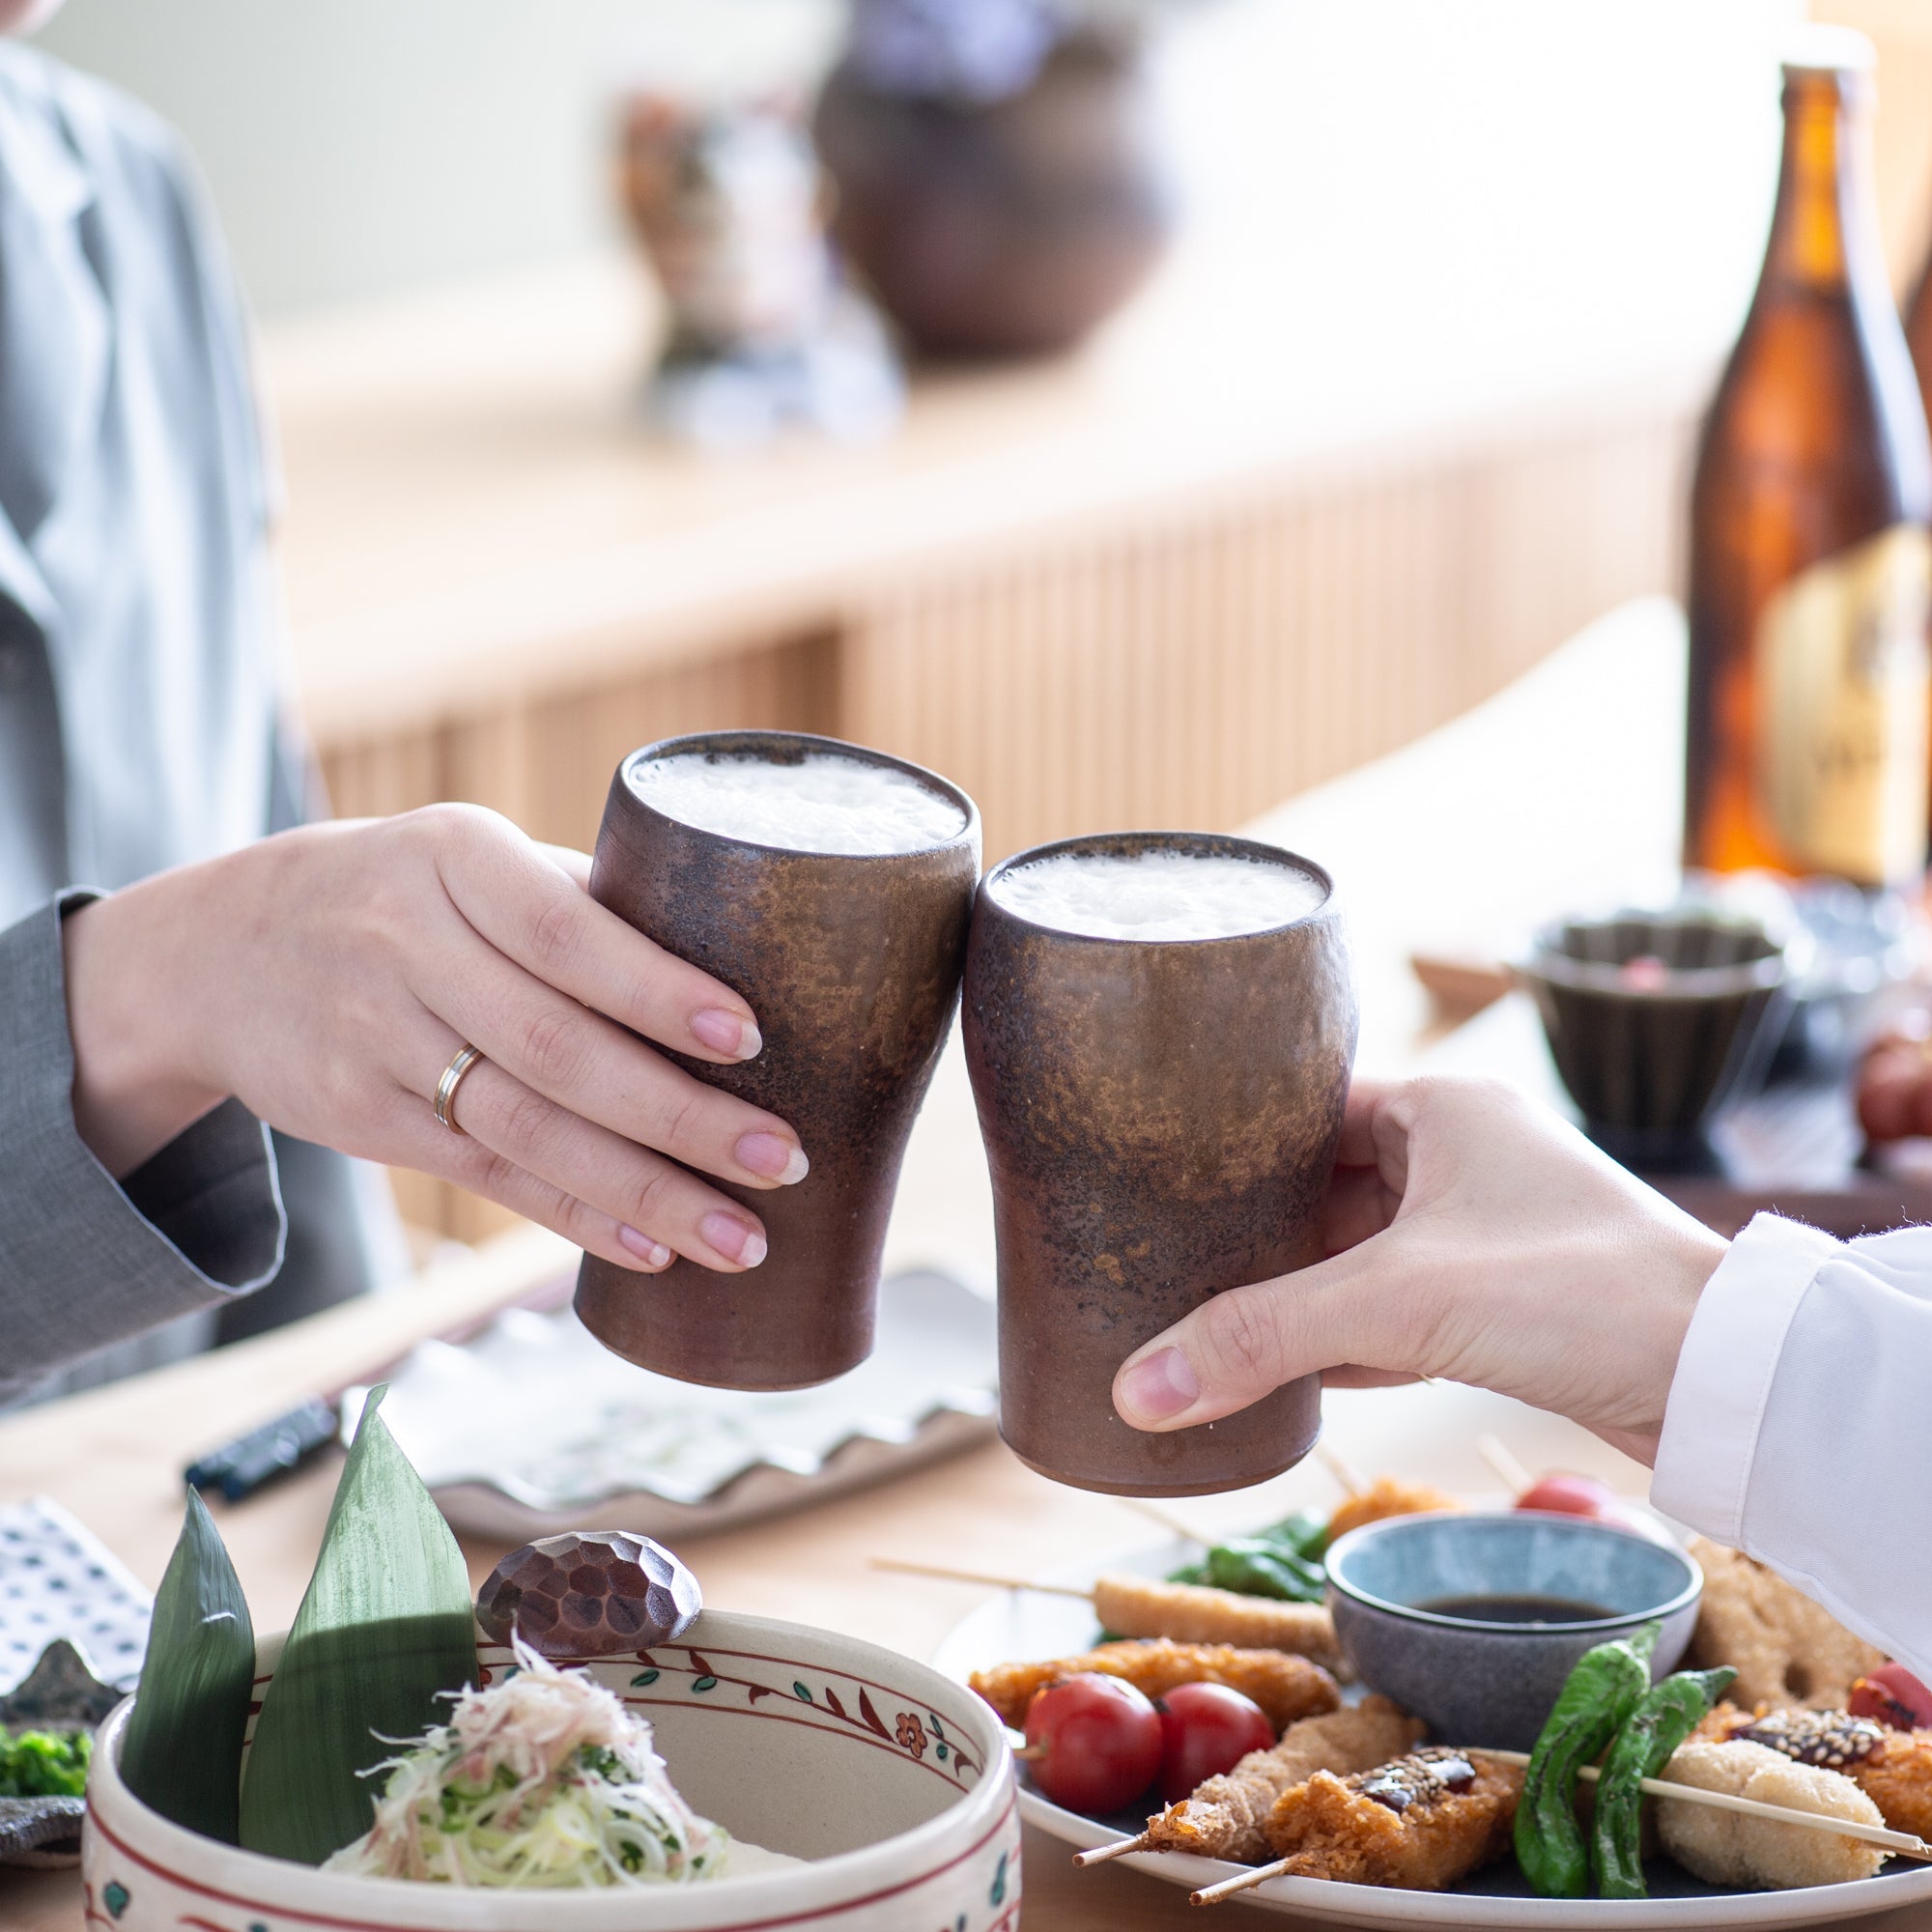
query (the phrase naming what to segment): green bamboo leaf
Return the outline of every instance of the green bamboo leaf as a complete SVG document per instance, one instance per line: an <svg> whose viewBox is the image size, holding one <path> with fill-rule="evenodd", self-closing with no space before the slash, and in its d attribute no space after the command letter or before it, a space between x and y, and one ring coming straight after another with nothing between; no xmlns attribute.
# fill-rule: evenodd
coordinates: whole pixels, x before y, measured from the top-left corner
<svg viewBox="0 0 1932 1932"><path fill-rule="evenodd" d="M439 1695L477 1681L475 1633L468 1575L460 1550L428 1492L376 1412L384 1388L370 1396L338 1486L316 1568L265 1699L241 1791L241 1843L246 1849L315 1865L368 1830L375 1781L356 1775L393 1754L387 1740L410 1740L448 1714Z"/></svg>
<svg viewBox="0 0 1932 1932"><path fill-rule="evenodd" d="M130 1791L151 1808L188 1830L236 1844L242 1754L255 1667L255 1647L248 1606L221 1539L198 1492L189 1490L185 1519L156 1597L138 1691L122 1745L119 1772Z"/></svg>

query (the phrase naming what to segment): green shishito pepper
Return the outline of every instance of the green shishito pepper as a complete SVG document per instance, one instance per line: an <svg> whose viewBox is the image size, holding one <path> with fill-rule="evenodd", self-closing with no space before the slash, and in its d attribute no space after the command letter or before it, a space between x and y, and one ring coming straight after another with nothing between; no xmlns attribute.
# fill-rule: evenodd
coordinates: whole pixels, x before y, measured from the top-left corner
<svg viewBox="0 0 1932 1932"><path fill-rule="evenodd" d="M1732 1681L1737 1671L1727 1666L1701 1672L1680 1672L1666 1678L1650 1690L1619 1732L1598 1782L1591 1850L1598 1893L1605 1898L1640 1899L1648 1896L1639 1857L1641 1780L1655 1776Z"/></svg>
<svg viewBox="0 0 1932 1932"><path fill-rule="evenodd" d="M1283 1601L1319 1604L1325 1600L1326 1577L1321 1558L1327 1537L1325 1521L1303 1512L1248 1536L1209 1546L1202 1561L1171 1572L1168 1581L1207 1585L1240 1594Z"/></svg>
<svg viewBox="0 0 1932 1932"><path fill-rule="evenodd" d="M1576 1786L1581 1766L1596 1759L1638 1709L1650 1686L1648 1661L1661 1628L1650 1622L1627 1639L1599 1644L1585 1653L1573 1668L1534 1747L1516 1814L1513 1836L1519 1863L1533 1891L1547 1897L1578 1898L1586 1894L1590 1864L1576 1812Z"/></svg>

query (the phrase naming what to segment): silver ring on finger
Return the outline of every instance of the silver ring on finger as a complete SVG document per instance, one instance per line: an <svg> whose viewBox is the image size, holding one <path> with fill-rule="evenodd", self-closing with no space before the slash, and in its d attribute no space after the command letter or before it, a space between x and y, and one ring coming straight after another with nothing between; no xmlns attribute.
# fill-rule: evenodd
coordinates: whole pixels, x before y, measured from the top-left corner
<svg viewBox="0 0 1932 1932"><path fill-rule="evenodd" d="M444 1068L438 1083L433 1101L435 1116L440 1123L455 1134L464 1135L466 1131L454 1118L453 1107L459 1087L472 1066L484 1058L479 1049L466 1041Z"/></svg>

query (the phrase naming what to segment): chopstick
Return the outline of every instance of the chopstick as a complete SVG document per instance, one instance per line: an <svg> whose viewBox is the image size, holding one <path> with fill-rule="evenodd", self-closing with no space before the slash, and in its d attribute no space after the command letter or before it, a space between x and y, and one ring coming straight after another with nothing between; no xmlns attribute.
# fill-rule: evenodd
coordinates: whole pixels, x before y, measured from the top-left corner
<svg viewBox="0 0 1932 1932"><path fill-rule="evenodd" d="M1479 1455L1501 1483L1512 1498L1525 1494L1533 1486L1534 1480L1528 1471L1499 1438L1492 1433L1484 1432L1476 1436L1474 1445Z"/></svg>
<svg viewBox="0 0 1932 1932"><path fill-rule="evenodd" d="M1722 1809L1771 1823L1812 1830L1877 1844L1900 1856L1932 1863L1932 1845L1911 1834L1822 1813L1782 1806L1658 1778L1643 1778L1639 1788L1649 1796ZM1289 1872L1297 1855L1289 1856L1191 1893L1192 1904L1212 1905ZM1529 1753L1477 1747L1475 1753L1503 1763L1527 1766ZM1099 1848L1109 1856L1119 1856L1137 1842L1130 1839L1121 1846ZM1593 1781L1600 1776L1596 1766L1583 1766L1578 1775ZM1090 1853L1075 1860L1076 1864L1096 1861Z"/></svg>

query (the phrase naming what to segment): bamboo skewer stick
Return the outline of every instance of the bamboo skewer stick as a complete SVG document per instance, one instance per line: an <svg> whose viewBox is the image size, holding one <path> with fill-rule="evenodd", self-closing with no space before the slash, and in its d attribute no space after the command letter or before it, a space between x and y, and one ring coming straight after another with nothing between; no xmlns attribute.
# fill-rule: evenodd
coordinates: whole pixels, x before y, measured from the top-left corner
<svg viewBox="0 0 1932 1932"><path fill-rule="evenodd" d="M1139 1835L1077 1853L1071 1860L1076 1868L1086 1868L1148 1848L1148 1833Z"/></svg>
<svg viewBox="0 0 1932 1932"><path fill-rule="evenodd" d="M1513 1498L1521 1495L1533 1487L1534 1478L1500 1439L1492 1434L1486 1432L1474 1438L1477 1452Z"/></svg>
<svg viewBox="0 0 1932 1932"><path fill-rule="evenodd" d="M1325 1442L1318 1441L1314 1453L1349 1497L1366 1492L1369 1483L1343 1455Z"/></svg>
<svg viewBox="0 0 1932 1932"><path fill-rule="evenodd" d="M1183 1540L1205 1546L1210 1546L1214 1539L1156 1505L1140 1499L1128 1498L1117 1498L1123 1506Z"/></svg>
<svg viewBox="0 0 1932 1932"><path fill-rule="evenodd" d="M1911 1834L1822 1813L1782 1806L1657 1778L1643 1778L1639 1789L1652 1797L1705 1805L1776 1824L1812 1830L1877 1844L1902 1857L1932 1863L1932 1845ZM1194 1905L1211 1905L1285 1874L1295 1860L1292 1856L1253 1868L1189 1894ZM1529 1753L1497 1749L1480 1749L1479 1754L1509 1764L1528 1765ZM1117 1848L1099 1848L1109 1856L1119 1856L1140 1842L1131 1840ZM1600 1776L1598 1766L1583 1766L1578 1776L1593 1781Z"/></svg>
<svg viewBox="0 0 1932 1932"><path fill-rule="evenodd" d="M885 1572L968 1583L992 1588L1028 1591L1069 1598L1092 1603L1093 1591L1069 1585L1048 1583L941 1566L879 1557L873 1557L868 1567Z"/></svg>

